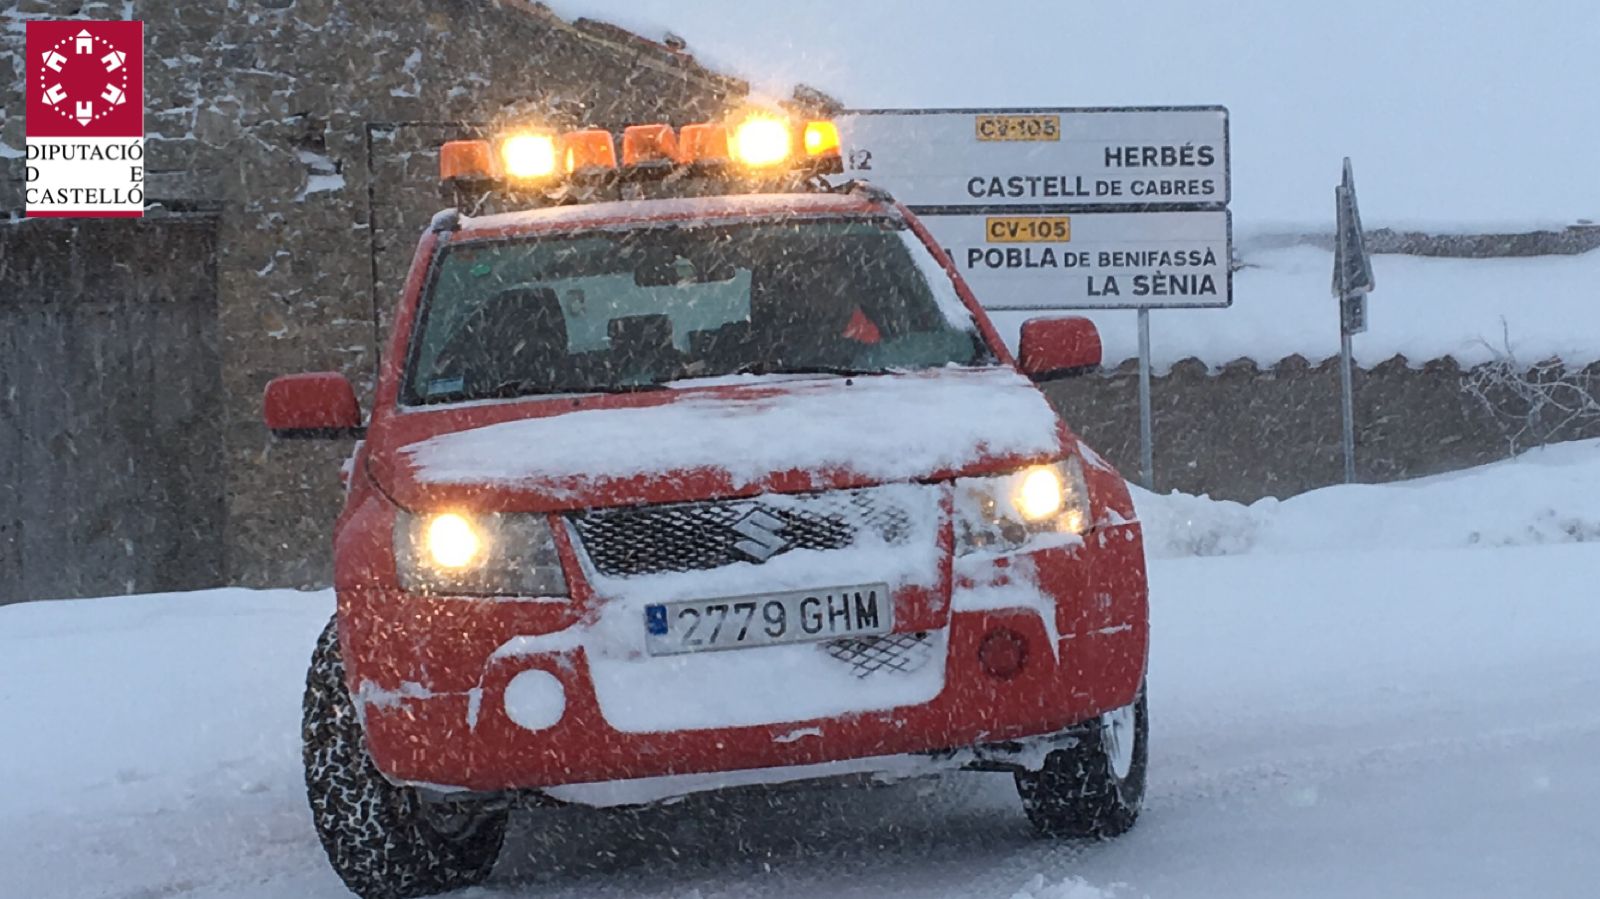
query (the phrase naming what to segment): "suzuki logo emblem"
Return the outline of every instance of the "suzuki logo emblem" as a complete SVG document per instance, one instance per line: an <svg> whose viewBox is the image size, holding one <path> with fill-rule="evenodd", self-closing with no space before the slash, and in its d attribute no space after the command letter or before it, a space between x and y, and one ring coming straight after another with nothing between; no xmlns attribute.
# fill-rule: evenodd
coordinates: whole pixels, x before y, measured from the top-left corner
<svg viewBox="0 0 1600 899"><path fill-rule="evenodd" d="M789 546L789 542L779 533L787 526L786 522L760 509L754 509L730 527L734 532L746 538L734 544L734 548L758 562L763 562Z"/></svg>

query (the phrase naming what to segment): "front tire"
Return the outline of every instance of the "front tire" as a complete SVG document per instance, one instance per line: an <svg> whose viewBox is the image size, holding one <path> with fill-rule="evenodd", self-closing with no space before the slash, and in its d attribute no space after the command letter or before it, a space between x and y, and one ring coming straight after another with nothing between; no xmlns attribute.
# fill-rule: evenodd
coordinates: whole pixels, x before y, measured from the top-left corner
<svg viewBox="0 0 1600 899"><path fill-rule="evenodd" d="M307 789L315 826L333 868L351 891L364 899L411 899L475 885L487 878L499 853L509 814L505 809L460 809L448 816L433 815L413 789L393 785L379 771L368 754L356 710L346 685L335 620L320 635L311 661L303 707L303 753Z"/></svg>
<svg viewBox="0 0 1600 899"><path fill-rule="evenodd" d="M1076 746L1050 752L1041 771L1018 772L1014 777L1025 811L1036 830L1045 836L1105 839L1128 832L1137 820L1145 792L1148 748L1148 712L1143 684L1134 703L1108 713L1091 722L1080 732Z"/></svg>

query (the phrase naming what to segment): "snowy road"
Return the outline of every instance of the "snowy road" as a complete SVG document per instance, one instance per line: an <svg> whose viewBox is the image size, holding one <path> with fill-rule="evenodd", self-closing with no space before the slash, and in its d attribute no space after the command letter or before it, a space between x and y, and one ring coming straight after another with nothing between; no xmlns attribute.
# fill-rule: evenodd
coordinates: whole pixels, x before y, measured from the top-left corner
<svg viewBox="0 0 1600 899"><path fill-rule="evenodd" d="M1148 812L1131 835L1111 844L1051 844L1031 837L1006 776L973 774L885 787L720 795L632 814L569 809L523 815L491 884L466 896L912 896L1080 899L1103 896L1592 896L1600 865L1600 605L1593 600L1600 545L1585 544L1512 548L1276 555L1156 561L1151 703L1155 722ZM298 780L298 698L303 661L331 603L325 594L229 592L12 606L0 610L0 799L0 896L33 899L344 896L311 831Z"/></svg>

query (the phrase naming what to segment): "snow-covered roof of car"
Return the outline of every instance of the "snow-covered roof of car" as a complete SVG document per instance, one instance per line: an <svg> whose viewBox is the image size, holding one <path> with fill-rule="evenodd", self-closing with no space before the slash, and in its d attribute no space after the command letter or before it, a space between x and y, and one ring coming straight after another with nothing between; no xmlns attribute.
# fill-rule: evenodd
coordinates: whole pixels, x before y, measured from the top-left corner
<svg viewBox="0 0 1600 899"><path fill-rule="evenodd" d="M767 217L777 215L820 216L880 214L892 212L894 208L863 192L843 193L779 193L726 194L713 196L632 200L549 207L460 219L459 230L465 238L551 230L579 230L665 221L710 221Z"/></svg>

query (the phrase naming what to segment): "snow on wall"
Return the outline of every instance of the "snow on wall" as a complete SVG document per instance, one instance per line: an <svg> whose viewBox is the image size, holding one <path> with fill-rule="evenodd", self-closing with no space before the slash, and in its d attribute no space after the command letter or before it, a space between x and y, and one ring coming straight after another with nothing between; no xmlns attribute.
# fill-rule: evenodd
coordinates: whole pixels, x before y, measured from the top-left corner
<svg viewBox="0 0 1600 899"><path fill-rule="evenodd" d="M1451 356L1465 368L1489 361L1505 350L1506 336L1517 358L1528 363L1554 357L1580 367L1600 359L1600 251L1574 256L1466 259L1381 255L1372 259L1377 290L1368 298L1368 331L1352 339L1356 363L1368 368L1400 354L1413 364ZM1316 363L1339 353L1338 303L1331 296L1332 253L1309 246L1253 252L1234 276L1234 305L1227 309L1157 310L1151 316L1152 365L1161 373L1185 358L1196 358L1214 368L1245 357L1264 367L1295 353ZM1130 311L1083 312L1101 331L1107 367L1137 357L1136 314ZM1019 326L1029 313L998 313L993 316L1003 337L1014 345Z"/></svg>

